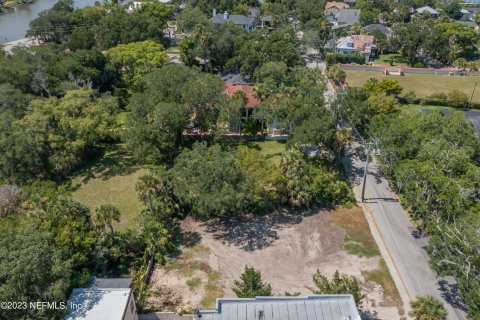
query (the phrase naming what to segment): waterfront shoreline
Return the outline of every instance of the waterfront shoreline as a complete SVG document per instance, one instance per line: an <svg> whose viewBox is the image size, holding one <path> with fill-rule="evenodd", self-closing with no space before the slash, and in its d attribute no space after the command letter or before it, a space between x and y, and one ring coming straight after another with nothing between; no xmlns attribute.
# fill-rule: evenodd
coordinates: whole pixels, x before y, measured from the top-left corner
<svg viewBox="0 0 480 320"><path fill-rule="evenodd" d="M27 2L25 2L21 0L15 0L19 2L11 6L0 5L0 16L4 14L8 14L12 9L26 5L32 4L34 1L35 0L31 0ZM2 8L4 9L1 9Z"/></svg>

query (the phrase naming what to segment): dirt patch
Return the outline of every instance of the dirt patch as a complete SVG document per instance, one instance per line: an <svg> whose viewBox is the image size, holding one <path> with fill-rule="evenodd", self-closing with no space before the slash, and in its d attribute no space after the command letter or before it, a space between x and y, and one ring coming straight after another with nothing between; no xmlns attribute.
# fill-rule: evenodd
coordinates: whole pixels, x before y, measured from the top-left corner
<svg viewBox="0 0 480 320"><path fill-rule="evenodd" d="M331 276L337 269L342 273L356 276L364 280L363 272L376 270L379 265L379 256L351 254L345 250L346 239L363 247L370 247L367 240L353 236L351 230L340 223L339 218L355 217L352 221L366 227L365 231L370 235L367 223L360 208L356 207L351 209L321 210L302 212L279 211L265 216L253 216L230 220L202 222L188 218L181 222L181 230L196 240L195 245L184 249L179 257L170 259L166 265L156 269L153 276L153 289L160 288L177 292L182 301L174 310L181 308L213 308L217 296L235 297L231 287L234 281L238 279L246 264L261 271L264 282L271 283L274 295L283 295L287 292L307 295L313 293L310 289L313 284L312 276L318 268L324 275ZM383 302L383 293L371 283L367 282L364 287L367 297L365 309L374 312L371 304L378 305ZM381 319L394 319L399 317L395 306L385 306L377 310ZM168 303L163 305L151 298L152 307L156 305L166 311Z"/></svg>

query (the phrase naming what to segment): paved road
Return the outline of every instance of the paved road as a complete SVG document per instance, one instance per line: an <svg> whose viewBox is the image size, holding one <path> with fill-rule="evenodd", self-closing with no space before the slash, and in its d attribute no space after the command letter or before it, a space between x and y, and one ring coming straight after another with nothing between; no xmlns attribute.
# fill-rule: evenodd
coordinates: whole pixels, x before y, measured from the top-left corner
<svg viewBox="0 0 480 320"><path fill-rule="evenodd" d="M428 242L427 238L419 236L415 227L398 201L396 196L389 186L388 182L381 173L377 164L371 162L369 166L365 196L367 199L364 207L371 218L373 226L372 231L389 267L404 302L407 311L409 310L408 301L413 300L416 296L430 294L438 297L443 300L448 312L448 320L461 320L466 319L466 310L465 306L458 296L454 279L450 278L438 278L430 267L428 254L425 249ZM359 135L356 140L347 150L343 163L351 179L357 198L360 198L360 186L365 164L356 152L356 148L361 146ZM313 59L315 53L309 51L305 57L308 68L318 68L324 73L325 65ZM325 94L325 100L330 103L335 99L336 93L332 86L327 84L327 90Z"/></svg>
<svg viewBox="0 0 480 320"><path fill-rule="evenodd" d="M389 186L388 182L379 171L378 165L374 163L369 165L365 197L365 205L368 212L372 215L376 226L386 246L395 266L391 273L397 272L401 279L401 284L406 291L410 299L414 299L416 296L430 294L443 299L449 313L448 319L455 320L466 319L465 306L458 297L454 278L438 278L429 265L429 258L425 248L429 239L420 236L406 213L398 201L396 196ZM344 164L348 173L352 175L354 185L360 186L365 164L355 153L355 148L360 145L356 141L349 149L344 160Z"/></svg>

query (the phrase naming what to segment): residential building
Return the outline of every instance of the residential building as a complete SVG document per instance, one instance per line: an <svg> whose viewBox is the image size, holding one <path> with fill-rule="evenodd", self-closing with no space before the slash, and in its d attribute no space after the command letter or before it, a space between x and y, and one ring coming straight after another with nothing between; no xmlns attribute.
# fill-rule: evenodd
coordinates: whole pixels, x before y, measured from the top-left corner
<svg viewBox="0 0 480 320"><path fill-rule="evenodd" d="M345 27L350 26L359 22L360 14L360 10L358 9L341 9L339 10L325 13L327 19L333 26L333 28Z"/></svg>
<svg viewBox="0 0 480 320"><path fill-rule="evenodd" d="M431 7L429 6L425 6L423 7L415 9L416 13L421 14L427 13L430 14L431 17L435 19L439 17L439 12Z"/></svg>
<svg viewBox="0 0 480 320"><path fill-rule="evenodd" d="M68 312L64 320L96 320L100 319L117 320L138 320L137 312L133 292L131 288L132 278L94 278L90 286L86 288L77 288L73 290L67 302Z"/></svg>
<svg viewBox="0 0 480 320"><path fill-rule="evenodd" d="M217 299L215 310L199 310L194 317L195 319L210 320L287 320L295 319L298 320L360 320L361 318L357 309L352 295L313 295L309 296L269 297L243 298L225 298Z"/></svg>
<svg viewBox="0 0 480 320"><path fill-rule="evenodd" d="M96 320L100 319L119 320L138 320L138 318L133 293L131 288L75 288L72 292L68 300L67 305L69 310L65 320Z"/></svg>
<svg viewBox="0 0 480 320"><path fill-rule="evenodd" d="M235 92L240 91L244 93L247 99L247 102L241 111L242 115L242 120L246 120L251 116L253 112L253 108L259 104L260 104L260 100L256 99L254 96L254 92L255 86L247 84L243 84L231 83L225 83L225 88L224 93L231 97L232 97Z"/></svg>
<svg viewBox="0 0 480 320"><path fill-rule="evenodd" d="M255 28L254 18L243 15L231 15L226 10L223 14L214 12L215 13L211 19L211 22L217 24L224 24L228 22L230 22L236 25L242 26L244 28L249 32L254 30Z"/></svg>
<svg viewBox="0 0 480 320"><path fill-rule="evenodd" d="M377 31L381 32L382 33L388 37L390 37L391 33L391 29L381 24L371 24L363 27L363 29L370 33Z"/></svg>
<svg viewBox="0 0 480 320"><path fill-rule="evenodd" d="M358 55L362 54L365 55L365 62L369 62L371 57L373 59L375 46L374 45L375 36L365 35L351 35L353 36L342 37L337 40L335 48L335 52L339 54L352 55Z"/></svg>
<svg viewBox="0 0 480 320"><path fill-rule="evenodd" d="M337 11L343 9L348 9L351 7L347 4L348 3L332 1L334 2L327 2L325 6L325 12L332 12Z"/></svg>

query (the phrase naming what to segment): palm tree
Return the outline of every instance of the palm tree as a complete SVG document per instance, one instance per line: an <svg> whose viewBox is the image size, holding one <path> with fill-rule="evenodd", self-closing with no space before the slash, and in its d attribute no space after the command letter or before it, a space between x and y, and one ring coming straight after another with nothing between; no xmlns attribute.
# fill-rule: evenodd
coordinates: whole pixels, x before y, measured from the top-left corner
<svg viewBox="0 0 480 320"><path fill-rule="evenodd" d="M442 320L446 319L447 311L440 300L430 295L424 296L418 296L417 299L411 302L412 311L408 314L412 317L417 320Z"/></svg>
<svg viewBox="0 0 480 320"><path fill-rule="evenodd" d="M112 237L113 239L114 232L113 225L113 221L120 222L120 212L115 206L108 204L101 204L95 211L94 220L95 224L98 228L103 229L108 226L111 232Z"/></svg>
<svg viewBox="0 0 480 320"><path fill-rule="evenodd" d="M462 52L463 51L460 45L456 43L453 43L450 47L450 51L448 55L450 61L453 61L457 59L457 58Z"/></svg>
<svg viewBox="0 0 480 320"><path fill-rule="evenodd" d="M154 208L153 201L157 193L158 180L151 174L146 174L148 175L141 176L138 181L136 185L136 191L139 192L139 197L142 202L146 203L151 213L155 212Z"/></svg>
<svg viewBox="0 0 480 320"><path fill-rule="evenodd" d="M335 131L335 132L333 145L337 160L337 165L339 166L346 147L347 146L353 141L353 137L351 133L351 129L345 128L340 128Z"/></svg>

